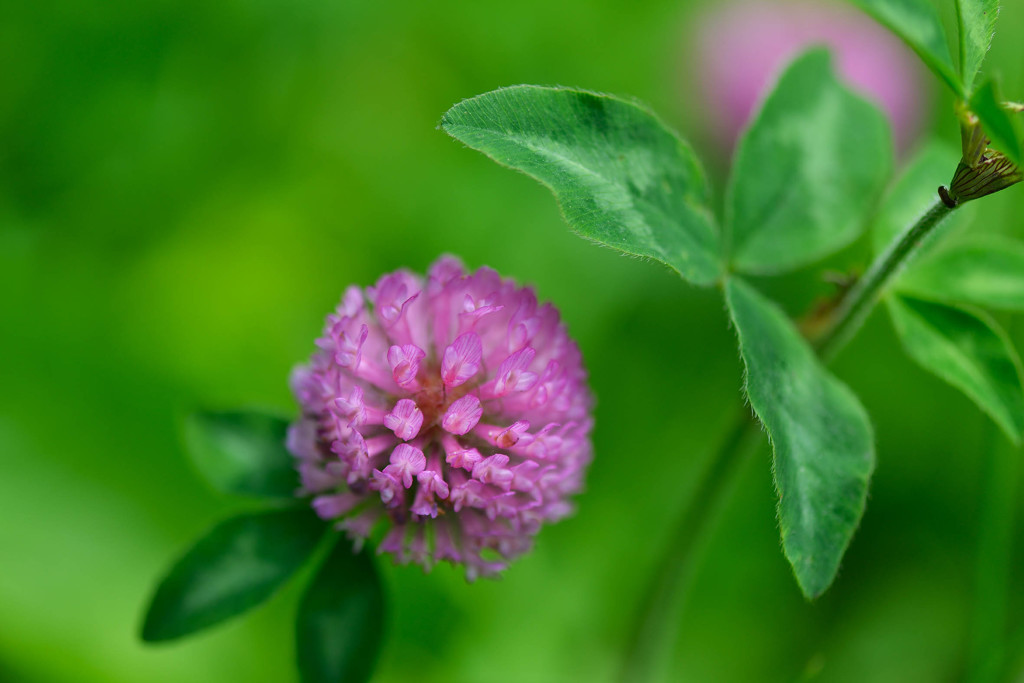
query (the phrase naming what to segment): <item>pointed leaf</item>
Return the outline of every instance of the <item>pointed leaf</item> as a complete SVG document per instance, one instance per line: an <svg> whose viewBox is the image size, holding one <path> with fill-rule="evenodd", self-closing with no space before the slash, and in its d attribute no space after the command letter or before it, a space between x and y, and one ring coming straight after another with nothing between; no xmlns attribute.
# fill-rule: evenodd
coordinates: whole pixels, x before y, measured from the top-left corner
<svg viewBox="0 0 1024 683"><path fill-rule="evenodd" d="M960 151L942 143L932 142L919 151L911 160L887 193L876 216L871 237L876 253L881 253L929 210L939 199L937 191L939 186L948 184L960 161ZM948 217L947 222L960 219L969 208L962 207ZM945 231L949 230L951 226L947 225ZM925 249L935 242L930 242Z"/></svg>
<svg viewBox="0 0 1024 683"><path fill-rule="evenodd" d="M325 524L309 508L292 508L242 515L220 523L194 545L173 567L157 588L144 622L142 638L147 641L164 641L190 634L245 612L266 600L307 560L325 533Z"/></svg>
<svg viewBox="0 0 1024 683"><path fill-rule="evenodd" d="M889 298L888 307L895 327L906 352L921 366L960 390L972 400L998 424L1012 441L1018 442L1024 426L1024 390L1021 383L1020 361L1005 334L985 313L894 296Z"/></svg>
<svg viewBox="0 0 1024 683"><path fill-rule="evenodd" d="M185 426L185 438L188 454L199 471L217 489L227 493L267 497L292 498L299 487L299 480L294 465L294 459L284 446L289 422L278 417L252 412L200 412L189 417Z"/></svg>
<svg viewBox="0 0 1024 683"><path fill-rule="evenodd" d="M962 79L966 93L971 93L975 78L979 71L992 42L999 13L999 0L956 0L960 39L960 59Z"/></svg>
<svg viewBox="0 0 1024 683"><path fill-rule="evenodd" d="M852 2L888 28L905 42L939 78L943 80L955 94L961 97L965 97L965 90L952 61L946 36L940 18L933 5L927 0L852 0Z"/></svg>
<svg viewBox="0 0 1024 683"><path fill-rule="evenodd" d="M898 290L921 299L957 304L966 304L1024 313L1024 243L1004 236L996 235L976 235L949 245L917 263L899 280Z"/></svg>
<svg viewBox="0 0 1024 683"><path fill-rule="evenodd" d="M708 192L705 176L691 148L639 103L597 93L555 87L515 86L479 95L455 105L444 116L440 126L452 136L503 165L520 170L548 187L555 194L564 218L572 230L583 237L630 254L651 257L671 267L690 282L706 285L715 281L720 273L719 238L708 204Z"/></svg>
<svg viewBox="0 0 1024 683"><path fill-rule="evenodd" d="M317 683L360 682L368 680L373 673L383 634L384 605L381 584L373 562L367 550L355 554L347 541L341 540L335 546L306 592L299 607L296 634L296 644L298 664L303 683Z"/></svg>
<svg viewBox="0 0 1024 683"><path fill-rule="evenodd" d="M971 99L970 108L979 117L984 131L991 140L993 148L1004 153L1010 160L1019 165L1021 161L1021 136L1019 122L1002 106L1002 99L997 85L993 80L989 80L980 86Z"/></svg>
<svg viewBox="0 0 1024 683"><path fill-rule="evenodd" d="M804 594L810 599L822 593L831 583L864 510L869 479L875 463L872 431L867 414L852 391L828 372L782 310L737 278L729 280L726 290L729 308L739 336L740 349L746 368L746 392L752 407L766 428L774 450L774 476L779 498L778 512L784 550Z"/></svg>
<svg viewBox="0 0 1024 683"><path fill-rule="evenodd" d="M835 251L855 240L866 226L866 220L891 171L891 141L887 121L875 107L848 91L835 77L827 51L814 50L799 58L787 69L739 144L727 199L727 220L731 259L737 270L752 273L776 273L810 263Z"/></svg>

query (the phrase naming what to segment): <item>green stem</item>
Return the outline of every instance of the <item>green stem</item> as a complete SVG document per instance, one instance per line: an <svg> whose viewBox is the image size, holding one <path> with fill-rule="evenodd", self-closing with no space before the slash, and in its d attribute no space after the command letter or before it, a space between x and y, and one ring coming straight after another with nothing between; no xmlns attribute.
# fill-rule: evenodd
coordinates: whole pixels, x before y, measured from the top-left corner
<svg viewBox="0 0 1024 683"><path fill-rule="evenodd" d="M848 292L834 312L830 324L814 344L820 357L827 362L855 335L878 300L883 290L903 269L914 251L944 220L955 209L938 200L922 217L887 248L874 262L869 269Z"/></svg>
<svg viewBox="0 0 1024 683"><path fill-rule="evenodd" d="M697 555L696 550L717 516L717 512L727 498L737 473L760 439L762 430L746 406L741 406L726 439L707 466L691 500L686 504L670 536L670 544L660 561L655 576L649 583L632 628L620 680L629 682L650 680L675 637L675 621L669 617L681 609L685 586L690 575Z"/></svg>
<svg viewBox="0 0 1024 683"><path fill-rule="evenodd" d="M662 557L637 612L626 650L621 680L628 683L651 680L675 636L675 621L670 617L680 611L685 595L684 589L695 562L699 543L712 525L716 511L724 502L755 438L760 443L761 429L744 406L729 435L712 458L691 500L683 509L665 553ZM880 255L866 273L841 301L825 330L814 345L818 355L827 362L853 337L877 302L883 290L903 268L917 247L940 225L954 209L939 201Z"/></svg>

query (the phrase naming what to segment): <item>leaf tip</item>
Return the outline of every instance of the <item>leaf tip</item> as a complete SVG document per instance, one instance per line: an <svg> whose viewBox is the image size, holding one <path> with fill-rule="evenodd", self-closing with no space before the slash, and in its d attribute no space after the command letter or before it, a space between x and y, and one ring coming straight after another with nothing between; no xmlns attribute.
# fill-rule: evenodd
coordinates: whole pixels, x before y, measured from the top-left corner
<svg viewBox="0 0 1024 683"><path fill-rule="evenodd" d="M839 568L826 574L816 570L809 565L813 564L813 559L807 559L803 568L799 567L797 562L792 562L794 574L799 588L803 596L808 602L812 602L824 594L834 581Z"/></svg>
<svg viewBox="0 0 1024 683"><path fill-rule="evenodd" d="M148 608L144 619L138 634L140 640L148 644L154 644L166 641L174 638L173 634L169 634L161 627L160 620L154 617L154 605L151 603Z"/></svg>

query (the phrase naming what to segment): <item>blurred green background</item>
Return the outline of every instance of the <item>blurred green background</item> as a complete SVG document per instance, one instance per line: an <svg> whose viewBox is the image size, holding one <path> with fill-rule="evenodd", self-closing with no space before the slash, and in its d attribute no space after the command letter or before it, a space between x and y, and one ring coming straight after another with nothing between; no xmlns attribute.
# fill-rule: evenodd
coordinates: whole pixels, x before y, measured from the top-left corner
<svg viewBox="0 0 1024 683"><path fill-rule="evenodd" d="M556 301L584 353L597 397L596 458L575 516L540 533L536 549L497 580L470 585L446 565L429 574L382 559L392 607L379 681L603 681L613 676L631 612L671 525L739 401L741 367L718 293L689 288L667 270L590 245L569 234L546 190L466 149L434 128L444 110L463 98L510 83L564 84L639 96L707 154L720 193L726 156L701 143L700 103L689 86L701 66L683 58L697 2L581 0L438 4L410 0L16 1L0 8L0 600L0 680L22 682L293 681L291 620L301 579L254 614L182 643L146 648L135 637L153 582L189 541L220 517L247 504L211 493L187 466L178 435L181 417L196 407L264 406L294 412L286 381L290 368L307 357L324 318L348 283L367 284L400 265L421 271L443 251L536 285L542 298ZM999 632L1003 608L1009 615L1009 659L1024 646L1024 543L1013 551L1008 597L978 611L976 565L987 453L1009 448L965 398L904 359L883 315L876 315L834 368L861 396L876 426L879 460L866 515L833 588L813 605L802 599L779 547L767 447L746 466L693 583L667 678L680 681L941 681L961 679L975 641ZM1007 1L987 67L1003 74L1009 95L1024 96L1024 5ZM1016 188L980 203L968 229L1023 234L1024 192ZM795 314L829 288L810 270L769 285ZM935 134L956 140L949 100L933 88ZM864 263L863 243L831 260L837 268Z"/></svg>

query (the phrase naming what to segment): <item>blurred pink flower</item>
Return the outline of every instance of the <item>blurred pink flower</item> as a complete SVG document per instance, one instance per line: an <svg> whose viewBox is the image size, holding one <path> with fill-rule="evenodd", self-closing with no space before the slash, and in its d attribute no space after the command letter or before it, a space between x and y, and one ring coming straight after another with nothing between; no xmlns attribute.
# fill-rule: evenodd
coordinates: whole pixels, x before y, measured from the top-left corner
<svg viewBox="0 0 1024 683"><path fill-rule="evenodd" d="M825 45L832 49L841 77L859 93L878 104L889 115L898 149L907 149L921 128L925 103L921 69L917 57L892 34L856 9L843 5L825 1L748 0L716 3L710 11L694 23L693 48L687 55L689 71L696 72L708 122L721 145L731 148L740 132L779 73L798 53L814 45Z"/></svg>
<svg viewBox="0 0 1024 683"><path fill-rule="evenodd" d="M572 511L567 498L581 489L584 471L591 459L592 400L580 354L551 303L539 305L531 288L521 288L486 267L468 275L454 258L443 257L432 266L426 280L403 270L386 275L366 291L352 285L328 321L309 365L295 369L292 386L303 413L290 429L288 446L297 459L304 492L313 495L313 507L322 518L334 520L359 544L379 526L388 528L377 550L429 567L440 559L465 565L468 579L501 571L510 560L528 550L542 522L557 520Z"/></svg>

